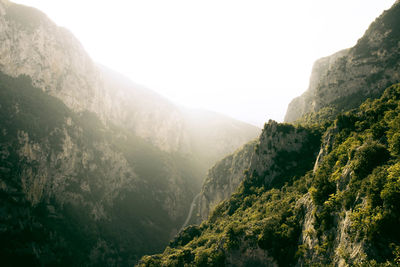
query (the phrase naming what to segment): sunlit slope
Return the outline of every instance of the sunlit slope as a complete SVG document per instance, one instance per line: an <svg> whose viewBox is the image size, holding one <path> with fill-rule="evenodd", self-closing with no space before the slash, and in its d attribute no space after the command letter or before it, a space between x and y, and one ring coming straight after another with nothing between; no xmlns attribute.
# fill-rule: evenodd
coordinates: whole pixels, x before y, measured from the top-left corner
<svg viewBox="0 0 400 267"><path fill-rule="evenodd" d="M190 266L263 266L326 265L331 264L357 266L397 266L400 247L400 234L398 230L400 211L397 207L400 193L399 179L400 171L400 137L398 133L400 129L400 84L392 86L385 91L382 97L374 101L368 100L360 108L350 112L338 115L335 120L312 126L295 126L271 123L266 125L259 141L259 149L256 154L242 184L230 199L221 203L213 212L208 220L197 226L188 227L175 238L162 254L143 257L140 266L179 266L183 264ZM286 141L295 140L299 150L292 150L293 144L286 147L279 147L275 141L269 146L267 141L276 138ZM258 166L275 166L263 169ZM318 138L318 133L322 133L322 139Z"/></svg>
<svg viewBox="0 0 400 267"><path fill-rule="evenodd" d="M82 264L90 262L101 264L105 259L120 264L126 264L135 260L137 256L150 251L156 251L164 245L181 224L188 208L185 202L190 202L196 186L193 178L195 166L193 162L178 155L170 155L127 131L116 127L105 128L95 114L88 112L77 113L72 111L59 100L44 93L40 90L31 86L29 78L24 77L14 78L1 74L0 79L1 134L0 145L2 158L1 165L1 204L3 212L1 216L2 232L2 259L12 263L16 260L34 261L38 264ZM176 198L183 202L168 206L164 206Z"/></svg>
<svg viewBox="0 0 400 267"><path fill-rule="evenodd" d="M217 124L222 133L206 145L221 146L217 154L212 151L206 156L201 156L193 149L191 134L185 114L180 108L158 95L133 83L125 78L93 63L76 38L65 29L58 27L39 10L0 0L0 36L2 44L0 48L1 127L1 195L3 199L1 217L2 253L5 262L10 265L18 264L18 260L33 265L132 265L143 253L154 253L161 250L178 230L186 217L192 199L198 193L206 169L221 152L234 150L236 143L247 142L248 136L257 137L258 129L249 125L245 134L241 130L222 123ZM235 142L222 142L228 137ZM235 125L234 120L225 119Z"/></svg>
<svg viewBox="0 0 400 267"><path fill-rule="evenodd" d="M314 65L310 80L310 84L308 90L301 96L293 100L289 105L285 118L285 122L292 122L309 112L314 112L324 109L331 109L336 112L346 111L352 108L356 108L367 98L378 98L386 88L391 85L400 81L400 48L398 44L400 37L400 3L397 1L392 7L375 20L354 47L336 53L331 56L318 60Z"/></svg>
<svg viewBox="0 0 400 267"><path fill-rule="evenodd" d="M400 215L396 207L399 193L397 182L399 174L399 123L400 89L398 71L398 24L399 0L376 20L354 48L341 51L316 63L308 91L289 106L288 113L294 116L290 121L297 120L292 124L281 124L271 121L266 124L253 152L248 154L246 159L231 160L245 150L240 150L219 162L211 169L212 179L207 180L206 187L219 189L213 191L214 197L223 195L230 191L229 186L231 180L243 166L250 162L242 177L243 181L232 196L218 205L201 225L188 227L174 239L162 254L143 257L139 265L144 266L327 266L397 266L400 248L400 236L397 231ZM297 105L304 100L305 105Z"/></svg>

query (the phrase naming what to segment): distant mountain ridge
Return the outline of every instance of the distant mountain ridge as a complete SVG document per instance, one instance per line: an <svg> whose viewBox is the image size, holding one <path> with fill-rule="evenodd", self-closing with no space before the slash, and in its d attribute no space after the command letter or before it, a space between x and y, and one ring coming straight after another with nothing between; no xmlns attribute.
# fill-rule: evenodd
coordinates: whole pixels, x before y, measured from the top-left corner
<svg viewBox="0 0 400 267"><path fill-rule="evenodd" d="M131 82L123 76L103 67L98 67L88 56L79 42L68 30L58 27L41 12L33 8L14 4L6 0L2 0L0 9L2 45L0 49L0 70L5 74L16 77L22 74L31 77L34 86L41 88L47 93L60 99L70 108L76 112L87 110L96 113L103 122L111 121L115 124L130 128L137 135L148 140L163 150L172 152L181 150L187 152L191 149L190 138L187 127L186 113L164 98ZM231 153L239 145L256 136L260 132L256 127L243 123L241 127L246 127L247 133L238 133L236 127L232 127L225 135L230 134L238 139L238 142L231 145L224 143L225 147L218 149L224 153ZM217 141L211 140L217 148L221 143ZM226 120L236 121L226 117ZM22 20L19 16L25 16ZM223 135L218 139L224 139ZM224 155L219 154L217 158Z"/></svg>

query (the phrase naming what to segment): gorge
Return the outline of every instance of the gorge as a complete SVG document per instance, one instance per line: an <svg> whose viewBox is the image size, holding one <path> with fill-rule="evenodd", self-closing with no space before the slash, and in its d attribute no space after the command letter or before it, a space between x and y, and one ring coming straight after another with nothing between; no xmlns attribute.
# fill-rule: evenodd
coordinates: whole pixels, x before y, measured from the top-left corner
<svg viewBox="0 0 400 267"><path fill-rule="evenodd" d="M398 206L400 197L400 0L373 22L355 46L318 60L314 65L308 90L289 104L284 123L268 120L262 129L210 111L188 109L177 105L153 91L106 67L93 62L77 39L67 30L56 25L41 11L5 0L0 0L0 252L2 266L381 266L397 266L400 262L400 210Z"/></svg>

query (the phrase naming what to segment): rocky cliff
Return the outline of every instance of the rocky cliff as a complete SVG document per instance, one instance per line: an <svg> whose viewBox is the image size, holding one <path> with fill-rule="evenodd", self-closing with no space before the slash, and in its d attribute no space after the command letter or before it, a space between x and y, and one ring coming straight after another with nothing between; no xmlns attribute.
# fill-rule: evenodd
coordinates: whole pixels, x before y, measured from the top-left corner
<svg viewBox="0 0 400 267"><path fill-rule="evenodd" d="M191 221L195 223L199 224L208 217L209 213L221 202L230 198L230 197L236 190L243 179L243 174L250 167L250 163L256 147L256 140L248 143L230 155L224 158L218 162L209 170L201 190L200 195L196 204L196 208L193 217Z"/></svg>
<svg viewBox="0 0 400 267"><path fill-rule="evenodd" d="M279 124L270 120L265 126L263 132L257 141L253 141L248 143L234 153L217 162L214 167L209 170L196 205L197 209L197 214L192 218L192 222L200 224L219 203L230 198L237 189L245 177L244 173L251 174L258 177L264 177L265 181L259 181L269 187L278 183L283 183L286 181L279 179L275 179L288 170L279 168L278 166L283 166L283 162L287 159L288 155L293 155L297 153L296 151L301 150L302 143L299 141L307 138L308 133L299 129L294 135L288 135L292 130L291 125ZM292 162L293 166L287 166L287 168L296 167L300 167L302 162L300 159L298 163Z"/></svg>
<svg viewBox="0 0 400 267"><path fill-rule="evenodd" d="M293 100L289 105L285 118L285 122L292 122L298 119L306 113L319 111L323 108L333 108L338 112L357 107L367 98L375 98L380 96L384 90L390 85L400 81L399 69L400 67L400 45L399 41L400 37L400 27L398 23L398 18L400 15L400 5L397 1L390 10L386 11L372 23L362 38L360 38L354 47L338 52L331 56L318 60L314 65L310 80L309 88L303 95Z"/></svg>
<svg viewBox="0 0 400 267"><path fill-rule="evenodd" d="M356 46L350 49L345 49L327 57L322 58L315 62L311 75L308 89L303 95L292 100L289 106L284 121L291 122L299 119L306 114L320 111L317 116L321 118L329 117L333 119L338 112L356 107L369 97L377 98L387 86L400 80L398 69L400 65L397 61L399 50L399 31L396 21L396 16L400 13L398 3L396 3L393 8L381 15L370 27L359 41ZM197 205L199 217L196 222L200 222L207 216L209 211L206 207L210 204L214 206L220 201L231 195L238 183L224 183L228 177L236 175L225 171L218 177L211 173L203 186L202 194ZM223 169L218 164L214 169ZM237 169L241 163L234 163ZM213 194L216 200L206 200L212 199ZM368 52L360 53L363 49ZM325 108L325 112L320 110ZM220 189L215 190L216 186ZM212 193L206 191L214 191Z"/></svg>
<svg viewBox="0 0 400 267"><path fill-rule="evenodd" d="M203 127L212 127L211 134L197 133L190 112L175 105L153 92L135 84L121 75L93 63L77 40L66 30L58 27L38 10L0 0L0 196L2 200L0 206L0 252L5 266L26 265L57 265L76 266L83 265L126 266L134 264L141 255L160 250L179 229L185 219L191 199L198 192L207 167L214 163L216 158L234 150L237 145L247 142L258 134L258 128L221 116L209 125L205 119L202 123ZM205 140L206 148L216 147L207 153L194 145L195 140ZM204 112L199 117L209 117L208 113Z"/></svg>
<svg viewBox="0 0 400 267"><path fill-rule="evenodd" d="M355 47L320 60L315 64L309 90L300 98L293 101L288 111L289 121L298 119L296 112L305 115L294 124L282 124L270 121L264 128L250 159L238 162L238 166L227 167L223 164L233 162L228 158L221 161L212 169L227 173L222 177L217 177L212 185L218 185L218 180L230 182L232 173L225 170L241 168L243 162L251 162L238 188L230 197L216 206L208 218L199 225L189 226L178 235L161 254L143 257L138 266L394 266L400 265L400 232L398 227L400 215L398 205L400 193L400 109L400 84L395 84L383 90L385 84L398 80L399 16L400 1L396 1L392 8L381 15L371 26ZM222 195L228 186L219 186L223 192L214 192L214 196ZM314 110L319 112L310 114L305 113Z"/></svg>
<svg viewBox="0 0 400 267"><path fill-rule="evenodd" d="M398 55L400 51L400 31L397 23L400 10L398 1L391 9L385 12L373 22L365 34L353 48L345 49L327 57L322 58L315 62L311 75L308 89L303 95L292 100L288 108L285 118L285 122L292 122L297 120L307 113L314 117L313 112L319 112L316 116L321 119L328 117L333 119L338 112L355 108L368 98L377 98L387 86L400 80L399 71L400 63ZM214 206L221 200L232 194L232 190L238 184L228 182L224 184L227 178L236 175L225 171L217 178L216 174L211 173L203 186L201 202L197 204L199 217L196 222L199 222L207 216L209 211L206 207L210 204ZM217 166L213 169L222 169L223 165ZM233 163L236 169L241 163ZM207 200L212 199L214 194L215 200ZM303 122L308 120L303 118Z"/></svg>
<svg viewBox="0 0 400 267"><path fill-rule="evenodd" d="M272 209L278 209L284 213L286 206L276 206L264 203L269 198L281 198L276 193L284 184L289 183L305 174L308 169L313 169L314 159L318 153L320 142L320 133L315 129L296 126L269 121L264 127L262 133L256 143L250 143L240 150L216 164L209 172L209 179L203 187L202 193L208 204L214 204L218 197L228 199L218 204L211 213L209 218L199 226L190 226L181 232L170 244L163 254L143 258L140 264L146 266L177 266L181 264L192 264L196 266L277 266L275 256L262 246L257 246L257 237L260 233L260 226L267 221L263 219L264 214L270 213ZM230 196L228 186L236 182L233 178L241 182L237 190ZM218 178L222 178L227 184L221 182ZM263 193L272 194L266 197ZM238 166L231 165L238 162ZM214 188L222 191L213 191ZM250 156L247 160L244 156ZM225 177L221 176L225 173Z"/></svg>
<svg viewBox="0 0 400 267"><path fill-rule="evenodd" d="M381 98L373 101L369 99L354 111L339 114L335 120L324 126L296 126L271 122L265 127L259 141L259 148L253 156L249 169L237 191L227 200L216 206L209 218L200 225L187 227L172 241L162 254L143 257L139 266L253 266L398 266L400 253L400 232L398 228L400 210L397 206L400 194L400 118L399 114L400 83L386 89Z"/></svg>
<svg viewBox="0 0 400 267"><path fill-rule="evenodd" d="M116 125L126 127L136 135L151 142L163 151L174 152L193 153L192 148L200 138L193 134L190 112L175 105L150 90L137 85L125 77L106 68L96 65L86 53L80 43L68 30L58 27L38 10L3 0L0 3L0 36L1 40L0 53L0 71L13 77L24 75L31 77L34 86L41 89L45 92L62 100L68 108L76 112L87 110L93 112L105 123L111 122ZM259 129L244 123L237 127L238 122L232 119L218 115L222 119L216 124L204 125L208 129L213 129L216 133L212 136L207 136L208 144L218 148L206 154L213 159L204 159L212 162L221 156L234 151L236 147L257 136ZM197 116L203 118L209 116L206 111ZM235 142L220 142L225 139L231 139Z"/></svg>
<svg viewBox="0 0 400 267"><path fill-rule="evenodd" d="M6 266L25 265L122 265L133 264L142 253L159 250L177 231L185 218L189 203L197 190L196 180L200 179L195 162L178 155L172 155L162 151L126 130L116 127L105 127L95 114L87 111L79 113L73 112L59 100L32 86L29 77L14 78L0 73L0 92L1 128L0 147L1 155L0 172L1 212L0 216L1 232L1 250L3 262Z"/></svg>

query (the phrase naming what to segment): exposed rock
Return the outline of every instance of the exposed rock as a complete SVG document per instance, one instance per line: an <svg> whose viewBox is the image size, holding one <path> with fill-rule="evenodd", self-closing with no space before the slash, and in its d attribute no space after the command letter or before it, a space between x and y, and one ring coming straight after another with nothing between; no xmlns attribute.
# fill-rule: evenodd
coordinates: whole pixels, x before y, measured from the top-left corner
<svg viewBox="0 0 400 267"><path fill-rule="evenodd" d="M355 47L340 52L331 57L316 62L310 84L310 90L290 105L287 120L295 120L306 112L319 110L325 107L334 107L336 111L356 109L336 115L334 120L310 116L312 123L281 124L271 121L266 124L256 144L255 152L250 154L251 158L249 166L238 189L226 200L217 205L211 213L210 217L199 225L185 228L162 254L143 257L138 266L212 265L243 266L273 266L277 264L281 266L398 266L400 262L400 232L398 227L400 212L398 205L400 193L400 150L398 133L400 129L400 84L395 84L387 88L379 99L372 101L365 98L379 96L386 84L398 81L400 26L400 1L396 1L393 7L376 20ZM233 170L242 168L244 161L237 161L238 166L232 166L234 154L219 162L212 170L222 170L206 182L214 200L229 191ZM215 192L214 188L220 188L221 192Z"/></svg>
<svg viewBox="0 0 400 267"><path fill-rule="evenodd" d="M197 205L197 212L195 222L199 224L208 217L209 213L213 210L215 206L224 200L228 199L237 188L244 178L244 171L247 170L250 166L251 159L255 149L256 141L253 141L248 143L230 155L215 164L214 167L209 170L201 191Z"/></svg>
<svg viewBox="0 0 400 267"><path fill-rule="evenodd" d="M159 250L179 229L186 216L191 199L200 189L200 184L208 167L218 159L259 134L259 128L222 116L215 116L201 111L197 117L202 119L195 122L190 112L177 106L154 92L133 83L128 79L105 68L94 64L75 37L65 29L58 27L40 11L4 0L0 0L0 111L0 195L1 199L0 228L3 240L14 239L13 247L0 242L4 259L20 258L22 262L13 265L77 265L85 265L90 261L104 264L109 261L111 265L132 265L142 254ZM24 231L31 231L36 234L24 235ZM196 130L203 127L209 130L201 132ZM201 141L203 147L194 145ZM29 248L21 252L22 247Z"/></svg>
<svg viewBox="0 0 400 267"><path fill-rule="evenodd" d="M390 10L386 11L371 24L369 28L355 46L349 49L343 50L328 57L323 58L317 61L314 65L310 80L310 84L308 89L304 94L299 97L294 99L289 105L285 118L285 122L292 122L298 119L303 115L309 112L315 112L325 107L333 107L338 111L347 110L354 108L361 104L366 98L378 98L387 87L400 81L400 76L399 72L400 66L400 37L400 30L397 19L400 14L400 6L397 1Z"/></svg>
<svg viewBox="0 0 400 267"><path fill-rule="evenodd" d="M258 140L250 142L232 154L226 157L217 163L209 171L201 192L197 205L197 216L191 221L199 224L208 217L209 213L221 202L230 198L245 178L252 176L252 179L268 187L273 185L286 183L285 177L279 177L284 173L290 169L296 169L297 165L301 165L300 161L296 162L297 157L306 157L313 156L316 148L319 144L319 135L316 133L311 133L307 130L301 127L297 128L291 125L281 124L271 120L265 124L264 129Z"/></svg>
<svg viewBox="0 0 400 267"><path fill-rule="evenodd" d="M0 71L15 78L21 75L26 75L32 78L33 85L41 89L47 93L60 99L72 110L76 112L87 110L96 113L104 123L111 122L119 126L129 129L136 135L148 140L159 148L166 152L197 153L191 149L200 141L215 149L207 152L201 151L208 168L219 158L234 151L240 145L257 136L260 130L243 122L238 129L238 122L227 117L219 116L221 120L216 124L212 122L208 124L204 117L210 116L205 112L201 113L202 125L214 131L213 135L199 136L195 131L195 123L191 121L190 112L176 106L169 101L148 89L135 84L125 77L94 63L87 54L80 43L68 30L58 27L41 12L33 8L17 5L5 0L0 0ZM224 141L230 139L234 142Z"/></svg>
<svg viewBox="0 0 400 267"><path fill-rule="evenodd" d="M294 168L301 163L300 157L304 157L306 150L311 150L311 155L315 154L315 145L319 146L318 134L316 133L312 134L306 129L299 127L297 128L289 124L281 124L270 120L264 127L264 129L259 139L259 143L256 149L256 156L252 158L251 163L250 174L263 180L262 183L269 187L269 186L275 182L284 183L284 181L276 181L277 177L289 169ZM300 156L297 160L295 155Z"/></svg>

